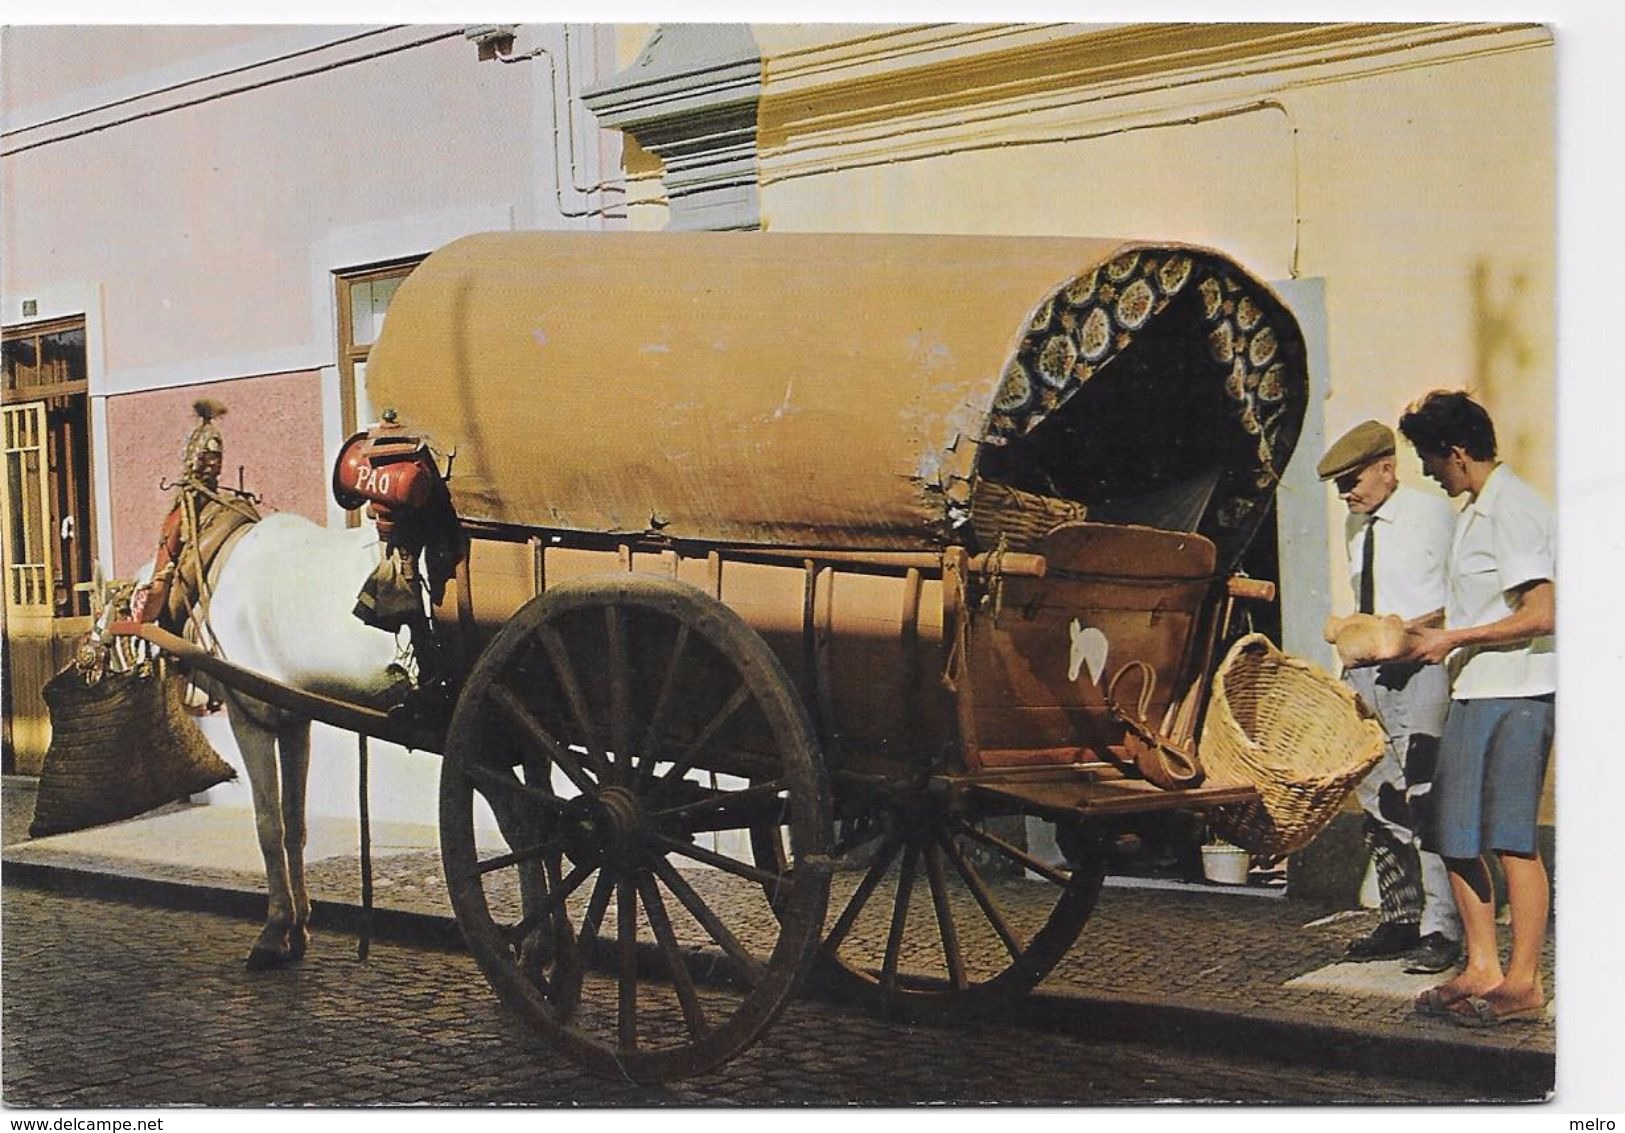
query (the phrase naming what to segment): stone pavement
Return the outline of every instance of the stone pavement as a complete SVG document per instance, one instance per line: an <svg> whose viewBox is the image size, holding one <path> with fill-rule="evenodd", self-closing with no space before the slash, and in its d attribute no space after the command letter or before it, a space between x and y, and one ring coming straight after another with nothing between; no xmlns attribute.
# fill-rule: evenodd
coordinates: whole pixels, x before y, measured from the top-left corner
<svg viewBox="0 0 1625 1133"><path fill-rule="evenodd" d="M794 1000L755 1043L717 1070L663 1085L639 1086L611 1076L585 1075L498 1003L469 954L392 941L358 963L350 940L324 929L314 932L311 961L280 972L249 973L234 962L253 924L233 917L144 906L10 885L3 889L5 994L0 1004L0 1059L8 1120L28 1109L456 1106L459 1129L483 1116L466 1107L897 1106L1008 1103L1030 1106L1125 1105L1185 1101L1275 1105L1442 1105L1478 1095L1419 1066L1407 1077L1259 1060L1213 1051L1169 1053L1160 1046L1055 1031L1038 1038L1018 1020L986 1020L973 1027L903 1026L846 1006L806 997ZM401 1129L402 1116L351 1109L320 1127ZM612 1012L617 992L609 978L587 978L582 1002ZM180 1117L164 1129L208 1128L214 1116Z"/></svg>
<svg viewBox="0 0 1625 1133"><path fill-rule="evenodd" d="M1531 1099L1547 1096L1554 1084L1554 1020L1482 1031L1415 1016L1408 1005L1416 992L1441 977L1404 975L1400 961L1357 965L1338 963L1346 940L1374 925L1375 914L1286 899L1278 891L1127 887L1109 884L1081 938L1034 994L1012 1003L1010 1024L1060 1031L1087 1025L1093 1033L1192 1049L1222 1049L1375 1073L1425 1065L1429 1073ZM27 780L5 780L4 882L166 905L263 915L263 883L250 812L233 808L178 806L94 830L33 840L25 836L33 796ZM455 946L459 936L451 916L433 828L384 824L374 830L375 933ZM319 928L351 931L360 923L356 823L319 818L312 823L307 870ZM1546 951L1546 985L1555 1009L1556 986L1550 942Z"/></svg>

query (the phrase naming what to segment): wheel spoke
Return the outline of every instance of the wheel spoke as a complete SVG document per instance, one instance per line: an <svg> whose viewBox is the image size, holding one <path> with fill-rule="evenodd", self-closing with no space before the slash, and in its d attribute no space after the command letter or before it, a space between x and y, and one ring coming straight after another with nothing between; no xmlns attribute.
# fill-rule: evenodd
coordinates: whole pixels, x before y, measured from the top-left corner
<svg viewBox="0 0 1625 1133"><path fill-rule="evenodd" d="M939 836L940 843L981 909L984 915L1004 944L1012 959L1019 959L1027 947L1009 927L982 878L974 866L951 841L949 835L944 833Z"/></svg>
<svg viewBox="0 0 1625 1133"><path fill-rule="evenodd" d="M555 956L554 976L558 977L564 969L573 966L579 971L580 958L574 954L574 938L569 929L568 917L561 903L559 911L555 916L554 943L561 951ZM562 880L560 870L562 855L554 854L544 859L544 875L548 892L558 892L562 890ZM569 1013L575 1005L563 994L559 994L555 1006L563 1013ZM552 998L556 990L562 992L564 986L562 982L557 990L552 987L552 981L542 981L544 993ZM562 951L566 945L572 951L567 955Z"/></svg>
<svg viewBox="0 0 1625 1133"><path fill-rule="evenodd" d="M840 917L830 931L823 947L832 954L838 948L852 928L874 890L887 872L899 848L899 842L885 842L865 877L857 887Z"/></svg>
<svg viewBox="0 0 1625 1133"><path fill-rule="evenodd" d="M658 739L665 726L665 722L690 631L688 623L681 623L678 627L671 653L640 749L642 754L639 766L639 776L646 778L651 776L655 765Z"/></svg>
<svg viewBox="0 0 1625 1133"><path fill-rule="evenodd" d="M553 813L561 813L567 804L550 791L520 781L509 774L505 774L482 764L465 761L459 765L459 770L470 779L482 784L495 787L520 796L543 807Z"/></svg>
<svg viewBox="0 0 1625 1133"><path fill-rule="evenodd" d="M611 778L607 759L603 751L602 740L592 722L585 698L582 693L564 641L557 628L552 625L543 625L539 632L545 650L551 661L583 746L587 749L589 762L601 781L608 782Z"/></svg>
<svg viewBox="0 0 1625 1133"><path fill-rule="evenodd" d="M735 791L723 792L672 808L653 812L650 818L676 822L686 831L724 829L747 827L783 811L789 803L778 796L785 788L781 781L775 780ZM731 820L733 824L708 826L689 825L690 820L718 819Z"/></svg>
<svg viewBox="0 0 1625 1133"><path fill-rule="evenodd" d="M617 928L619 968L617 1027L618 1047L625 1053L637 1048L637 985L636 916L637 898L634 882L629 875L619 879L617 893Z"/></svg>
<svg viewBox="0 0 1625 1133"><path fill-rule="evenodd" d="M612 603L605 606L605 627L608 644L608 665L610 673L610 705L611 753L615 759L616 781L628 782L627 774L630 769L629 704L627 685L627 648L626 629L619 605Z"/></svg>
<svg viewBox="0 0 1625 1133"><path fill-rule="evenodd" d="M919 846L911 841L906 846L897 884L893 914L882 967L881 982L883 994L889 997L895 993L897 984L897 969L919 855Z"/></svg>
<svg viewBox="0 0 1625 1133"><path fill-rule="evenodd" d="M479 876L535 859L562 849L563 845L562 839L556 837L496 857L475 862L474 873Z"/></svg>
<svg viewBox="0 0 1625 1133"><path fill-rule="evenodd" d="M948 895L942 862L941 850L935 842L929 842L924 849L926 871L935 910L944 957L951 984L956 989L962 990L968 986L963 958Z"/></svg>
<svg viewBox="0 0 1625 1133"><path fill-rule="evenodd" d="M751 987L758 985L765 974L765 967L737 938L681 875L679 871L664 858L656 858L653 868L660 879L686 909L740 969Z"/></svg>
<svg viewBox="0 0 1625 1133"><path fill-rule="evenodd" d="M566 805L563 800L558 799L553 790L551 779L552 761L533 745L527 745L520 760L525 782L531 788L540 792L548 798L553 800L552 809L562 811Z"/></svg>
<svg viewBox="0 0 1625 1133"><path fill-rule="evenodd" d="M697 1039L709 1029L689 970L683 959L657 884L649 873L639 873L638 886L646 913L660 949L665 958L690 1036Z"/></svg>
<svg viewBox="0 0 1625 1133"><path fill-rule="evenodd" d="M538 907L525 915L522 920L506 930L511 940L519 941L557 912L568 898L598 867L597 862L585 862L576 866L557 886L553 887Z"/></svg>
<svg viewBox="0 0 1625 1133"><path fill-rule="evenodd" d="M523 973L533 982L546 998L562 1010L567 1008L567 1002L543 969L547 955L543 951L527 957L524 947L524 937L511 938L516 954L516 962ZM547 892L557 891L559 880L557 854L544 860L544 874ZM522 883L521 894L526 890Z"/></svg>
<svg viewBox="0 0 1625 1133"><path fill-rule="evenodd" d="M607 870L599 874L577 937L577 950L584 964L591 960L590 954L607 907L615 879Z"/></svg>
<svg viewBox="0 0 1625 1133"><path fill-rule="evenodd" d="M960 820L955 824L961 832L991 848L1027 869L1060 886L1068 886L1071 882L1071 876L1040 861L1008 842L969 823Z"/></svg>
<svg viewBox="0 0 1625 1133"><path fill-rule="evenodd" d="M574 753L552 736L515 693L503 686L493 684L486 694L525 734L532 742L544 749L581 793L589 795L596 794L599 788L585 774Z"/></svg>
<svg viewBox="0 0 1625 1133"><path fill-rule="evenodd" d="M669 780L681 779L695 766L699 758L716 734L750 697L750 687L742 683L706 726L684 754L662 778Z"/></svg>
<svg viewBox="0 0 1625 1133"><path fill-rule="evenodd" d="M674 853L717 868L775 891L783 879L780 875L766 871L727 856L694 844L656 833L651 840L670 853Z"/></svg>

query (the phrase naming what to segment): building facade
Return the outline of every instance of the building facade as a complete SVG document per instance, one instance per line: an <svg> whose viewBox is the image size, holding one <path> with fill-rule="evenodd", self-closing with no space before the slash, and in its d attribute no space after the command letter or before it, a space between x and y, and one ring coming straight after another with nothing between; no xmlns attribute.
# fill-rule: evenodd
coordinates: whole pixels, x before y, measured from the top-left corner
<svg viewBox="0 0 1625 1133"><path fill-rule="evenodd" d="M262 510L292 511L332 525L348 521L330 500L327 475L339 442L374 412L365 399L365 360L394 288L414 263L443 243L470 232L522 228L602 228L623 224L618 134L598 128L576 92L614 70L612 29L589 26L526 27L6 28L0 195L4 207L3 304L7 457L6 744L9 768L37 771L47 737L37 690L85 626L91 577L128 577L152 557L196 397L212 396L225 404L226 479L263 496ZM433 761L396 756L398 785L383 768L382 809L433 813ZM315 761L318 807L353 813L353 746L345 759ZM234 747L220 720L205 720L206 733L233 759ZM246 806L245 786L220 792Z"/></svg>
<svg viewBox="0 0 1625 1133"><path fill-rule="evenodd" d="M364 359L394 286L417 259L456 235L486 229L601 227L1114 236L1216 246L1277 287L1306 330L1316 396L1257 567L1282 582L1271 624L1291 651L1329 661L1318 631L1326 613L1351 608L1339 537L1342 506L1312 474L1325 441L1367 416L1390 421L1431 387L1473 388L1501 424L1504 456L1550 496L1554 480L1555 72L1552 33L1539 25L1216 25L683 25L608 27L229 29L8 29L3 141L7 445L17 487L11 513L33 516L43 544L7 543L7 642L14 658L71 628L75 589L95 570L126 575L151 554L192 397L206 391L226 402L227 467L275 507L343 524L326 495L328 462L355 422L368 419ZM404 817L433 815L432 761L400 756L384 808ZM41 740L12 681L8 747L23 770ZM79 461L52 483L25 474L37 437ZM313 787L313 806L344 814L354 808L342 769ZM1422 484L1415 458L1402 451L1402 477Z"/></svg>

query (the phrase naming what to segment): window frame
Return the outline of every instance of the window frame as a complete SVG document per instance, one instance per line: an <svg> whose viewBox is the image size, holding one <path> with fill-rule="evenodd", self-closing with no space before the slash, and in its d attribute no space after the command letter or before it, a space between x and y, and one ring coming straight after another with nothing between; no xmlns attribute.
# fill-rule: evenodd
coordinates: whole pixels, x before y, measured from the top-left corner
<svg viewBox="0 0 1625 1133"><path fill-rule="evenodd" d="M47 400L57 397L89 393L88 368L85 378L60 382L35 382L10 386L0 379L0 402L7 404L25 401ZM7 344L26 339L33 339L39 342L51 335L74 330L87 332L86 318L80 314L61 318L0 327L0 340ZM88 341L86 347L86 363L88 367Z"/></svg>
<svg viewBox="0 0 1625 1133"><path fill-rule="evenodd" d="M356 344L353 310L353 291L358 286L388 279L405 279L425 257L417 255L398 258L358 268L334 272L337 321L337 349L342 436L346 438L352 436L364 426L358 421L356 367L365 363L374 343Z"/></svg>

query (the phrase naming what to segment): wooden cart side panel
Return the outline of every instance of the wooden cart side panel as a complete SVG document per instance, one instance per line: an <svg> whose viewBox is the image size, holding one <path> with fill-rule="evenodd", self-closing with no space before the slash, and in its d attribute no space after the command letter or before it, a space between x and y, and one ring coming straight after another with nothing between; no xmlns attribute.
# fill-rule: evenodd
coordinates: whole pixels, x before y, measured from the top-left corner
<svg viewBox="0 0 1625 1133"><path fill-rule="evenodd" d="M475 540L473 547L474 608L479 625L474 650L535 593L539 575L549 587L573 579L631 571L678 578L720 598L746 620L776 654L804 700L830 765L871 773L899 773L906 769L981 770L1020 764L1099 758L1123 737L1105 697L1113 679L1129 662L1144 661L1156 675L1143 715L1154 726L1168 728L1199 669L1191 655L1215 594L1214 544L1199 535L1084 523L1059 530L1039 545L1051 567L1043 579L977 576L964 595L970 618L963 659L952 660L943 635L957 605L953 571L940 577L881 576L787 563L781 565L636 550L629 545L602 549ZM1141 678L1126 675L1115 695L1124 708L1140 709Z"/></svg>
<svg viewBox="0 0 1625 1133"><path fill-rule="evenodd" d="M1024 604L1024 610L1008 611L997 623L984 616L973 630L971 677L976 689L978 731L984 750L1083 747L1096 752L1121 741L1123 728L1112 720L1106 701L1106 687L1127 661L1142 660L1151 665L1157 679L1145 716L1154 725L1160 725L1183 690L1176 685L1178 670L1193 636L1196 614L1209 589L1203 584L1163 592L1154 602L1145 601L1145 590L1079 583L1051 584L1043 594L1034 593L1034 583L1011 583L1005 601ZM1139 708L1140 676L1129 673L1119 683L1116 699L1128 710ZM1077 644L1082 634L1096 643L1093 654ZM991 756L984 766L1000 765ZM1097 657L1104 667L1092 669Z"/></svg>
<svg viewBox="0 0 1625 1133"><path fill-rule="evenodd" d="M1041 546L1051 568L1045 579L1009 579L975 612L969 642L969 679L973 687L978 751L971 753L972 770L1024 763L1069 761L1083 748L1099 759L1107 746L1121 742L1123 730L1107 706L1107 692L1114 677L1132 662L1145 662L1156 675L1143 715L1153 727L1163 727L1186 692L1193 668L1188 663L1205 607L1214 597L1214 544L1198 535L1083 523L1055 533ZM1114 698L1128 710L1139 711L1142 675L1131 672L1122 677Z"/></svg>
<svg viewBox="0 0 1625 1133"><path fill-rule="evenodd" d="M900 766L950 768L961 767L953 699L941 680L944 667L942 581L936 578L920 579L916 621L911 632L904 611L915 607L909 578L836 573L830 578L830 598L825 608L830 640L826 670L832 716L838 721L838 732L828 749L832 765L871 771Z"/></svg>
<svg viewBox="0 0 1625 1133"><path fill-rule="evenodd" d="M816 649L807 651L803 614L804 568L795 564L774 565L660 552L581 548L540 541L535 545L479 539L472 542L470 570L476 630L469 657L475 656L496 630L536 593L538 549L545 586L625 571L673 577L714 595L719 576L721 600L746 620L775 653L804 699L830 765L876 772L922 765L958 767L953 703L942 683L942 585L939 579L868 575L842 570L820 569L812 613ZM454 617L450 593L438 616ZM912 625L905 612L918 603Z"/></svg>

